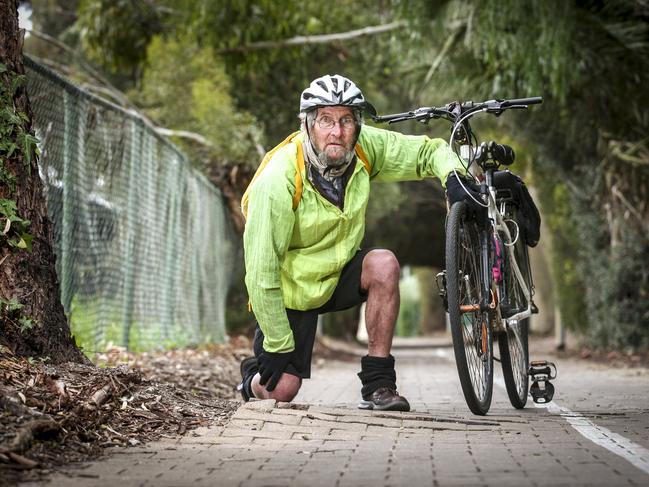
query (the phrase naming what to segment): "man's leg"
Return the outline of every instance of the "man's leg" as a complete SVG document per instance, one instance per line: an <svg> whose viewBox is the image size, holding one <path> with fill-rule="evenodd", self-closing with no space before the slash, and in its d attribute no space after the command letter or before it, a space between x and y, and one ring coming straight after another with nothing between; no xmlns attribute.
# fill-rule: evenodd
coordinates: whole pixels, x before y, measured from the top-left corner
<svg viewBox="0 0 649 487"><path fill-rule="evenodd" d="M251 387L255 398L262 399L275 399L282 402L291 402L297 394L301 386L302 380L300 377L287 373L282 374L274 390L273 391L269 391L259 383L260 375L258 372L252 379Z"/></svg>
<svg viewBox="0 0 649 487"><path fill-rule="evenodd" d="M400 303L399 286L400 268L397 260L392 252L382 249L376 249L369 252L363 260L361 278L361 289L367 293L365 320L368 334L368 355L361 359L361 371L359 375L363 386L361 392L363 399L359 407L370 409L409 411L410 407L408 401L396 392L396 375L394 367L394 358L390 353Z"/></svg>
<svg viewBox="0 0 649 487"><path fill-rule="evenodd" d="M302 383L302 378L310 378L311 358L316 332L318 312L314 310L310 311L299 311L287 309L287 315L294 338L295 344L295 349L291 354L291 359L273 391L269 391L259 383L260 377L257 359L263 352L263 346L264 336L258 324L256 328L253 347L255 357L245 358L241 365L242 381L238 388L242 394L243 399L247 402L250 398L267 399L273 399L284 402L290 402L297 395Z"/></svg>
<svg viewBox="0 0 649 487"><path fill-rule="evenodd" d="M361 278L361 289L367 293L365 319L368 335L368 355L378 357L389 357L400 304L399 285L400 269L398 261L391 251L383 249L376 249L369 252L363 260Z"/></svg>

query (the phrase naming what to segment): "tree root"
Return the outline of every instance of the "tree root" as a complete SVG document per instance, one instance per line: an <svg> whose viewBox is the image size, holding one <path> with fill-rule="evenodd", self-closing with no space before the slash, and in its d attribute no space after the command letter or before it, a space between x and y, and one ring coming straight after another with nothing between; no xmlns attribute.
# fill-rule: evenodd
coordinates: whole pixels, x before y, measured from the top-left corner
<svg viewBox="0 0 649 487"><path fill-rule="evenodd" d="M29 449L35 439L48 439L57 436L62 429L59 423L51 419L39 419L30 421L24 424L11 442L5 449L10 453L22 453Z"/></svg>

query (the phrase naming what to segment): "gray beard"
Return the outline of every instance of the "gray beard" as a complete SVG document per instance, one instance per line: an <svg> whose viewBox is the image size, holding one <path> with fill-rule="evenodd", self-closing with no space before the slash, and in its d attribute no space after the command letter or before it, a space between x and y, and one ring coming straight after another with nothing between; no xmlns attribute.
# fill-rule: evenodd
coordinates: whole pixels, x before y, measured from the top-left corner
<svg viewBox="0 0 649 487"><path fill-rule="evenodd" d="M321 176L327 180L331 181L336 178L342 176L354 159L355 154L354 150L347 151L343 157L339 159L332 159L323 151L318 151L312 143L308 135L303 142L303 150L306 160L312 167L316 169Z"/></svg>

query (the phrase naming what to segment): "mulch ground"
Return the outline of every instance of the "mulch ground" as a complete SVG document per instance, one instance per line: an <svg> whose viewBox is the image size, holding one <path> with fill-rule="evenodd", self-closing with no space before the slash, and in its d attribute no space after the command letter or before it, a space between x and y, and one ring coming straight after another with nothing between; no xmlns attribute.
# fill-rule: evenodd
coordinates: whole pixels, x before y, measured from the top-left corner
<svg viewBox="0 0 649 487"><path fill-rule="evenodd" d="M67 364L57 365L12 356L6 349L0 351L0 486L38 478L67 463L91 459L100 455L109 447L138 445L161 438L182 435L196 427L225 424L240 403L235 387L240 378L239 361L250 354L250 341L239 336L225 345L215 345L202 348L153 352L134 355L117 348L95 358L96 365Z"/></svg>

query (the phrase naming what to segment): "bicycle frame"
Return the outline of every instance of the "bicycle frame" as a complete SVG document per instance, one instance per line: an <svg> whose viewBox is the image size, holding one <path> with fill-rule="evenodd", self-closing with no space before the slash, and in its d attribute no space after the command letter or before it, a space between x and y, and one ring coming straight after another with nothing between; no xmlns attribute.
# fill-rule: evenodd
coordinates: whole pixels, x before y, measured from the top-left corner
<svg viewBox="0 0 649 487"><path fill-rule="evenodd" d="M488 217L494 232L504 234L507 240L503 243L511 263L518 284L523 292L527 305L526 310L517 313L505 319L505 323L508 325L510 321L518 321L530 317L532 313L531 303L532 299L531 287L528 286L524 279L516 258L514 249L515 241L512 241L511 234L503 216L496 203L496 189L493 185L492 180L492 175L493 169L488 169L485 174L486 176L486 184L488 188ZM492 281L492 275L490 278L488 282ZM520 239L520 234L515 237ZM495 290L499 293L499 289ZM500 296L498 298L500 302Z"/></svg>

